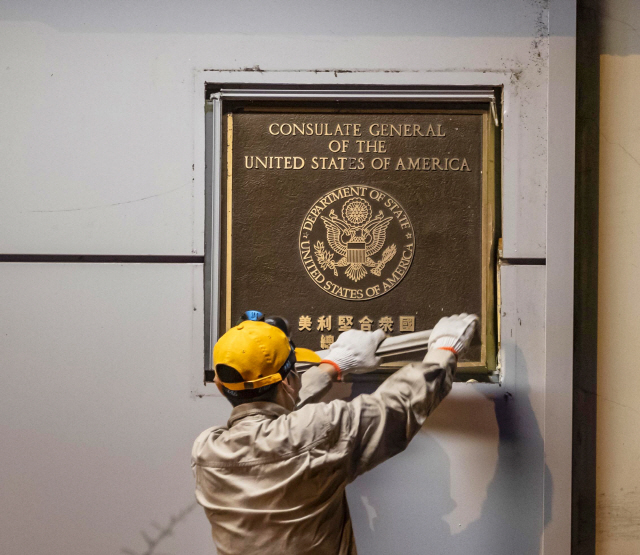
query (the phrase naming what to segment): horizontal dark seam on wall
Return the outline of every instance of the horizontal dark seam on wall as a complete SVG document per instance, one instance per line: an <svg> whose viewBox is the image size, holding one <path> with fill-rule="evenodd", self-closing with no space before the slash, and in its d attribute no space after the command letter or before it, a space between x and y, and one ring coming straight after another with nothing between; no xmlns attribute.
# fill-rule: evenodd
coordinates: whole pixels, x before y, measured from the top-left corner
<svg viewBox="0 0 640 555"><path fill-rule="evenodd" d="M205 68L201 71L215 73L243 73L247 72L268 73L312 73L316 74L323 73L344 74L371 73L446 73L460 71L460 68L438 68L434 69L396 68L380 68L376 69L362 68L340 68L296 69L265 69L257 65L249 67L231 68ZM462 70L471 72L507 74L516 73L520 73L520 71L510 71L504 68L483 67L479 68L465 68Z"/></svg>
<svg viewBox="0 0 640 555"><path fill-rule="evenodd" d="M68 255L46 254L0 254L0 262L37 263L158 263L165 264L204 263L204 256L198 255Z"/></svg>
<svg viewBox="0 0 640 555"><path fill-rule="evenodd" d="M546 265L546 258L501 258L499 262L503 265Z"/></svg>

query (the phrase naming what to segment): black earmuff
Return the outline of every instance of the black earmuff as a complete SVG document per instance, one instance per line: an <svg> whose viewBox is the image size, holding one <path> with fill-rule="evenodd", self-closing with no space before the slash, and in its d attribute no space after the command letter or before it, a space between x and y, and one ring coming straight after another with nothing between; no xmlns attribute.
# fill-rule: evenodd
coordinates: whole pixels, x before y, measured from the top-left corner
<svg viewBox="0 0 640 555"><path fill-rule="evenodd" d="M244 321L248 320L255 321L261 321L278 328L285 334L289 341L291 351L287 360L279 371L283 379L287 376L290 370L295 368L296 359L295 354L295 345L291 338L291 328L288 322L284 317L276 316L270 316L265 318L264 314L260 311L254 310L247 310L242 315L240 321Z"/></svg>
<svg viewBox="0 0 640 555"><path fill-rule="evenodd" d="M278 328L283 331L289 340L291 341L291 330L290 326L288 322L285 318L278 316L271 316L264 319L265 322Z"/></svg>

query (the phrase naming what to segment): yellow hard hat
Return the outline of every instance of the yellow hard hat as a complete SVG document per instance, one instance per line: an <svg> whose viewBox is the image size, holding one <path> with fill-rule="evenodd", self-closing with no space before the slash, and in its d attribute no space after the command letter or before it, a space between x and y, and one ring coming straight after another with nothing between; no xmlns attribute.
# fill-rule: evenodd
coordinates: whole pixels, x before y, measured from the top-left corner
<svg viewBox="0 0 640 555"><path fill-rule="evenodd" d="M216 343L213 351L214 367L222 384L229 390L235 391L260 388L281 381L295 364L295 352L285 333L277 327L264 322L246 320L227 331ZM226 382L223 378L225 373L220 371L221 366L231 367L241 376L243 381L235 383Z"/></svg>

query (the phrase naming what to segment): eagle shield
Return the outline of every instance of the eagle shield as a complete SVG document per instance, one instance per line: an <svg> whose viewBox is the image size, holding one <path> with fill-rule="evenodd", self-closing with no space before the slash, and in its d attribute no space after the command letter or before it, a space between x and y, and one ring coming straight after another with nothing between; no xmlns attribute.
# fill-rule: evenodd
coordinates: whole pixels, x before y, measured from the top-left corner
<svg viewBox="0 0 640 555"><path fill-rule="evenodd" d="M336 261L333 260L333 255L326 250L323 243L319 241L314 247L317 260L323 269L331 268L337 277L338 273L337 268L345 267L345 275L354 282L358 282L367 275L367 268L371 268L371 272L379 277L383 268L396 254L396 245L393 244L386 248L379 260L375 261L373 257L382 249L386 240L386 232L389 224L393 218L389 216L385 217L381 209L373 218L371 204L365 199L357 197L344 202L341 212L341 219L332 208L328 217L321 216L327 232L327 241L331 249L341 258Z"/></svg>

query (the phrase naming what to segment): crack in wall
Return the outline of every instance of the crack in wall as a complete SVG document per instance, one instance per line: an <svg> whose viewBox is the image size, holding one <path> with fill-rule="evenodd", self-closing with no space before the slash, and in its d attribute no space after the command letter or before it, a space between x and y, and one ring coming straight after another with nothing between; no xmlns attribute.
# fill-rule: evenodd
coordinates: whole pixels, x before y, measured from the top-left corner
<svg viewBox="0 0 640 555"><path fill-rule="evenodd" d="M136 199L106 204L84 207L64 209L40 210L28 210L29 213L57 213L68 212L85 211L111 207L123 205L140 202L150 199L166 195L184 188L187 186L182 184L182 186L160 193Z"/></svg>

